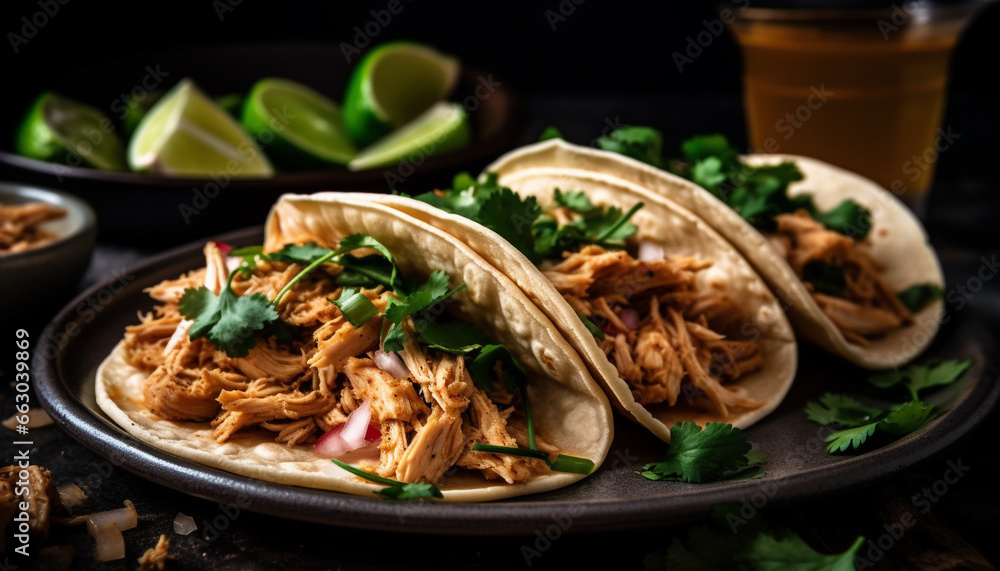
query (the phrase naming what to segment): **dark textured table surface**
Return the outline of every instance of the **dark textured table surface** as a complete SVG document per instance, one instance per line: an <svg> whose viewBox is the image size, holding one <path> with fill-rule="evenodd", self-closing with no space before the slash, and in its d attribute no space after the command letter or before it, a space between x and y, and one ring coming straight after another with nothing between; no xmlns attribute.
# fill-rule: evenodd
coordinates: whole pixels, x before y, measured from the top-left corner
<svg viewBox="0 0 1000 571"><path fill-rule="evenodd" d="M314 569L444 568L479 569L592 567L602 554L614 558L622 568L641 568L646 553L667 548L672 537L686 533L687 527L575 535L571 527L555 542L538 544L538 537L437 537L356 530L305 523L256 514L236 506L221 505L153 484L98 457L54 427L35 430L31 460L51 469L58 483L75 481L87 490L93 509L117 508L123 498L131 498L140 509L139 527L126 533L127 559L103 566L109 569L135 569L135 559L164 532L171 540L171 569ZM995 410L978 430L948 450L859 491L767 510L771 522L796 530L818 550L843 551L858 535L877 539L908 513L917 521L879 557L874 569L989 569L1000 562L1000 545L995 541L1000 524L1000 492L995 484L1000 463L994 436L1000 428L1000 415ZM977 99L953 100L946 120L963 138L939 160L938 177L928 206L927 227L944 266L949 287L965 283L1000 252L1000 237L995 220L1000 211L1000 179L993 170L1000 146L991 137L1000 127L993 102ZM528 143L548 124L557 125L567 138L579 142L591 141L610 125L652 124L666 131L669 150L688 134L722 131L742 144L742 118L738 101L708 94L696 96L572 97L553 95L531 99L532 120L523 140ZM103 281L162 249L101 241L79 290ZM966 308L1000 336L1000 282L984 278L985 286L969 298ZM76 551L75 568L94 567L92 541L83 528L57 528L47 545L71 544ZM916 509L913 497L933 486L955 460L970 469L925 511ZM3 334L13 337L16 328L25 327L36 339L46 322L62 303L36 310L37 318L16 323L3 318ZM13 413L10 355L0 355L0 418ZM179 511L194 517L200 530L188 536L174 535L172 521ZM0 439L0 464L9 463L14 454L10 435ZM0 558L0 569L29 568L30 560ZM177 236L177 244L195 237Z"/></svg>

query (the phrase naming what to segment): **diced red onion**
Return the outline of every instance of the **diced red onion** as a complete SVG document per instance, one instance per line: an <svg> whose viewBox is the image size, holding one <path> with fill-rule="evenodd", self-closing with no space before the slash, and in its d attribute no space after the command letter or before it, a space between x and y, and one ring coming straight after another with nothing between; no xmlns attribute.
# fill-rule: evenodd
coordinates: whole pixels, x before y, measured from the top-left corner
<svg viewBox="0 0 1000 571"><path fill-rule="evenodd" d="M374 361L378 367L398 380L405 380L410 377L410 372L401 358L395 353L386 353L380 348L374 352Z"/></svg>
<svg viewBox="0 0 1000 571"><path fill-rule="evenodd" d="M634 330L638 328L640 323L640 317L637 311L633 309L624 309L619 316L619 317L624 325L630 330Z"/></svg>
<svg viewBox="0 0 1000 571"><path fill-rule="evenodd" d="M314 448L317 455L322 458L335 458L339 459L351 452L368 448L376 448L381 438L381 432L378 425L371 423L371 407L370 402L366 400L354 411L349 415L346 422L333 428L318 439Z"/></svg>
<svg viewBox="0 0 1000 571"><path fill-rule="evenodd" d="M188 535L197 529L197 525L192 517L182 513L178 513L173 522L174 532L181 535Z"/></svg>
<svg viewBox="0 0 1000 571"><path fill-rule="evenodd" d="M71 511L86 502L87 496L77 484L73 483L68 483L56 487L60 502L66 509Z"/></svg>
<svg viewBox="0 0 1000 571"><path fill-rule="evenodd" d="M648 262L662 260L665 256L664 248L661 244L648 240L642 240L639 245L638 250L638 261Z"/></svg>
<svg viewBox="0 0 1000 571"><path fill-rule="evenodd" d="M231 251L233 250L233 246L227 243L219 241L220 242L214 242L216 246L223 255L227 255Z"/></svg>

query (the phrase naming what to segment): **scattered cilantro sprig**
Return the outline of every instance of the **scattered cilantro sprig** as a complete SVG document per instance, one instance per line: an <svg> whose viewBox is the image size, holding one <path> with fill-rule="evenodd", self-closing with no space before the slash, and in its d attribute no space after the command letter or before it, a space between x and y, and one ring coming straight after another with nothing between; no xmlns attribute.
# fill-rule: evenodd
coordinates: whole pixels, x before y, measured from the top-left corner
<svg viewBox="0 0 1000 571"><path fill-rule="evenodd" d="M443 494L435 485L421 482L413 483L406 483L379 476L365 471L335 459L330 459L334 464L351 473L366 480L386 486L374 493L386 499L405 500L431 498L443 498Z"/></svg>
<svg viewBox="0 0 1000 571"><path fill-rule="evenodd" d="M710 422L703 428L691 421L681 422L670 428L671 442L664 461L646 464L638 474L648 479L703 483L743 477L753 477L760 474L763 462L759 455L751 454L751 446L742 431L728 423Z"/></svg>
<svg viewBox="0 0 1000 571"><path fill-rule="evenodd" d="M924 283L922 284L915 284L897 293L897 297L906 308L912 313L917 313L932 301L943 298L944 290L938 285L930 283Z"/></svg>
<svg viewBox="0 0 1000 571"><path fill-rule="evenodd" d="M804 409L808 419L819 424L838 427L836 431L826 437L827 451L831 453L844 452L850 449L857 450L875 435L902 436L917 430L935 418L937 414L934 406L919 399L919 392L928 388L948 385L956 381L971 365L971 360L960 362L951 360L934 366L922 365L912 365L902 370L869 375L868 382L877 389L890 390L903 386L907 391L911 399L884 410L864 404L849 396L830 393L825 394L817 401L809 401Z"/></svg>
<svg viewBox="0 0 1000 571"><path fill-rule="evenodd" d="M817 552L797 534L774 526L761 515L746 520L739 514L740 504L724 504L713 508L709 524L690 528L684 537L675 537L665 551L655 551L645 555L644 564L645 571L664 571L672 569L706 570L711 569L730 569L740 571L769 570L810 570L853 571L858 553L866 539L859 536L844 552L827 555Z"/></svg>

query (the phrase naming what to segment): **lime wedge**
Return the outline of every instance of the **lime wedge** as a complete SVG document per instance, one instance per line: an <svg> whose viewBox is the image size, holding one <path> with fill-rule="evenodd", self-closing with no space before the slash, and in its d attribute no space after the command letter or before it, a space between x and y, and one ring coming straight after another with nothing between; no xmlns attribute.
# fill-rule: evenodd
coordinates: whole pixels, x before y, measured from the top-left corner
<svg viewBox="0 0 1000 571"><path fill-rule="evenodd" d="M232 176L269 176L273 174L273 168L256 144L234 119L198 89L190 79L184 79L159 100L142 120L130 142L128 153L129 166L136 171L157 173L176 176L203 176L224 172Z"/></svg>
<svg viewBox="0 0 1000 571"><path fill-rule="evenodd" d="M283 167L296 168L315 166L345 165L357 152L344 130L342 114L337 105L322 95L303 85L287 80L270 78L258 81L252 88L243 108L242 123L249 133L261 141L267 141L267 154Z"/></svg>
<svg viewBox="0 0 1000 571"><path fill-rule="evenodd" d="M43 92L31 105L16 134L15 149L18 154L43 161L62 162L71 166L83 165L105 170L127 170L123 146L109 118L95 108L51 92Z"/></svg>
<svg viewBox="0 0 1000 571"><path fill-rule="evenodd" d="M126 101L124 115L122 118L122 125L126 134L130 135L134 134L141 120L157 101L163 96L163 91L158 91L144 92L141 99L134 97L130 94Z"/></svg>
<svg viewBox="0 0 1000 571"><path fill-rule="evenodd" d="M363 150L349 163L348 168L354 171L374 168L394 164L411 157L414 162L466 146L472 138L464 108L457 103L439 102L408 124L395 131Z"/></svg>
<svg viewBox="0 0 1000 571"><path fill-rule="evenodd" d="M460 65L457 59L442 54L426 46L409 42L394 42L381 45L367 53L354 70L350 78L344 100L345 124L348 134L355 144L362 147L385 135L393 129L411 121L434 103L447 97L457 81Z"/></svg>

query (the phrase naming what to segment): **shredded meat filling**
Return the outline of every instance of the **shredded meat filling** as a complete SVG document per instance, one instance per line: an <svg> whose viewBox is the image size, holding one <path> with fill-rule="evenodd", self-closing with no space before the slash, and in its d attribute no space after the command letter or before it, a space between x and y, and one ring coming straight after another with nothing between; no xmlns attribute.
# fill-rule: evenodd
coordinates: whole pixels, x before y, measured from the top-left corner
<svg viewBox="0 0 1000 571"><path fill-rule="evenodd" d="M35 202L26 204L12 205L0 204L0 255L14 253L41 246L55 239L55 234L40 227L46 222L66 217L66 211L43 202Z"/></svg>
<svg viewBox="0 0 1000 571"><path fill-rule="evenodd" d="M913 316L900 301L890 286L880 275L884 268L869 254L864 243L853 240L849 237L827 229L802 209L794 214L782 214L777 217L777 233L770 239L776 250L782 254L799 277L803 278L807 265L818 262L838 268L843 272L845 284L844 291L837 296L819 292L809 280L803 282L825 315L832 320L850 342L866 347L872 339L882 336L896 329L913 323Z"/></svg>
<svg viewBox="0 0 1000 571"><path fill-rule="evenodd" d="M230 357L205 339L190 340L188 332L191 322L181 316L178 305L185 289L205 286L217 294L226 284L230 267L220 250L210 243L205 249L206 267L149 288L147 292L162 304L140 317L140 323L127 329L124 347L128 363L149 372L143 391L146 407L160 418L176 421L209 422L216 442L222 443L247 430L272 432L275 441L290 446L311 444L322 434L346 422L348 416L365 401L371 403L372 421L380 427L379 462L363 468L403 482L438 482L456 466L481 471L485 477L516 483L549 470L542 461L470 450L477 441L511 447L527 440L523 420L519 418L508 428L507 420L515 411L510 394L496 397L506 408L502 413L489 395L475 387L462 356L430 350L416 342L416 332L409 321L404 322L404 349L398 353L410 375L399 379L377 365L374 358L383 328L381 316L355 327L332 302L342 293L334 281L338 270L311 272L284 296L277 310L283 320L299 327L301 335L286 344L271 338L259 340L245 357ZM260 293L271 299L303 269L295 264L261 262L252 275L234 277L231 288L238 295ZM392 294L380 288L360 290L382 313ZM559 451L538 437L539 448L552 453Z"/></svg>
<svg viewBox="0 0 1000 571"><path fill-rule="evenodd" d="M672 257L650 261L639 261L624 250L609 251L594 244L565 255L562 261L547 269L544 274L576 311L600 327L605 334L599 344L640 403L677 405L682 394L686 398L679 404L703 406L725 417L734 409L754 409L762 404L723 386L763 366L760 352L756 342L729 339L719 331L735 330L745 317L735 300L698 286L697 272L711 266L710 262L691 257Z"/></svg>

